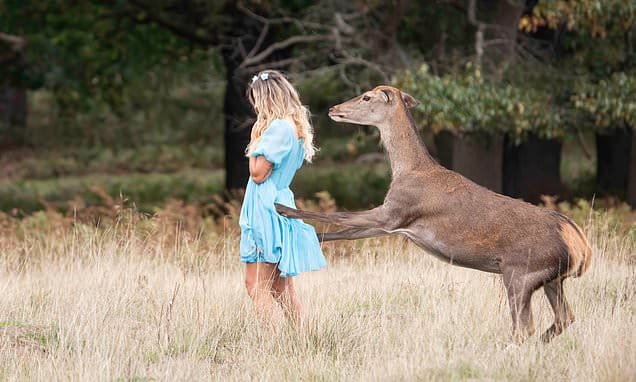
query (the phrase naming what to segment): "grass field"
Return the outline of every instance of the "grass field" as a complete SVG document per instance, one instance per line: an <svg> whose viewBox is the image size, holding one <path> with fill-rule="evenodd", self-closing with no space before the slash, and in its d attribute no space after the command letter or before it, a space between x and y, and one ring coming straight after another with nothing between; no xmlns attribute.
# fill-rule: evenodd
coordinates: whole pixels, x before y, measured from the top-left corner
<svg viewBox="0 0 636 382"><path fill-rule="evenodd" d="M308 309L309 323L305 331L297 332L284 323L277 332L263 327L256 322L242 282L242 266L238 260L238 237L233 221L221 220L203 229L174 221L166 214L147 220L128 215L114 222L103 222L100 227L70 223L60 216L43 214L18 221L0 219L0 380L124 380L258 380L359 381L376 380L627 381L636 379L636 243L633 234L618 233L609 228L601 215L585 227L595 251L593 266L582 278L568 280L565 288L578 320L551 344L543 345L536 335L520 347L509 342L510 316L500 277L441 263L398 237L324 245L330 265L328 270L299 276L296 283ZM533 302L538 332L551 325L551 311L543 294L536 293Z"/></svg>

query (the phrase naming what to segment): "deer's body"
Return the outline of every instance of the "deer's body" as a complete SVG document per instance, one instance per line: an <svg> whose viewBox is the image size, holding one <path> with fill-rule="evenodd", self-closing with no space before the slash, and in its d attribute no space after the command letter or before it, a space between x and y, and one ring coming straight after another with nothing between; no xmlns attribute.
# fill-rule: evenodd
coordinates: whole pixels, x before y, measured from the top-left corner
<svg viewBox="0 0 636 382"><path fill-rule="evenodd" d="M402 212L396 217L387 233L401 233L431 254L451 264L494 273L503 273L504 267L519 266L530 272L554 272L554 276L576 273L581 265L580 259L570 259L568 245L564 237L564 232L570 240L585 240L571 220L559 213L531 205L490 191L451 171L437 165L424 174L414 173L406 177L397 178L392 184L384 206L402 206ZM559 264L558 268L550 268L548 264Z"/></svg>
<svg viewBox="0 0 636 382"><path fill-rule="evenodd" d="M339 232L320 234L322 241L363 238L387 234L402 234L429 253L451 264L504 275L512 315L514 336L519 338L534 332L530 302L533 292L542 286L555 313L555 322L542 337L547 341L560 334L575 318L564 296L562 282L567 276L580 276L589 265L592 253L585 237L575 223L564 215L495 193L438 164L431 158L419 137L412 119L407 109L417 103L412 97L392 87L382 86L330 109L330 115L333 120L377 126L391 163L393 179L383 205L369 211L324 213L296 210L277 205L278 211L285 216L330 222L349 227Z"/></svg>

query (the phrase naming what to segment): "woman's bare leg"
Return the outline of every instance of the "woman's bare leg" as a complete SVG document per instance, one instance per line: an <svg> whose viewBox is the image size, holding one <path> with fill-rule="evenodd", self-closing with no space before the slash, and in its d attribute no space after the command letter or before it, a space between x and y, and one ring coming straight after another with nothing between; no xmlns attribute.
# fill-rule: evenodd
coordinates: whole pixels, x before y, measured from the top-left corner
<svg viewBox="0 0 636 382"><path fill-rule="evenodd" d="M280 277L280 272L277 272L272 287L273 296L279 303L286 317L300 330L304 325L304 312L302 304L295 291L292 277Z"/></svg>
<svg viewBox="0 0 636 382"><path fill-rule="evenodd" d="M270 323L274 321L275 308L276 308L274 299L272 295L274 280L278 278L279 271L276 264L260 262L255 263L246 263L245 283L248 294L254 303L258 314L261 319Z"/></svg>

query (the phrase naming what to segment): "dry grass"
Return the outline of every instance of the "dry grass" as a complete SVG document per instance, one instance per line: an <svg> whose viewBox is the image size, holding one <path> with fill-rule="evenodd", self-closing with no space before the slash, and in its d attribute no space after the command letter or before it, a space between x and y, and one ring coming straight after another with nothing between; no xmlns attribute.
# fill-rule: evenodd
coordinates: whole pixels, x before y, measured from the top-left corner
<svg viewBox="0 0 636 382"><path fill-rule="evenodd" d="M238 260L238 242L235 229L207 229L199 236L194 229L178 229L168 217L146 220L129 218L97 228L81 224L70 227L42 214L17 224L0 221L0 272L0 380L280 380L578 380L617 381L634 380L636 373L636 244L632 237L609 232L600 217L587 229L597 253L592 268L581 278L568 281L565 288L579 320L550 345L541 344L536 335L521 347L509 343L509 312L499 277L443 264L399 238L374 239L324 246L330 260L330 270L300 276L296 283L309 309L310 322L306 331L299 334L285 325L275 334L256 323L242 283L242 266ZM539 330L545 330L551 322L551 312L542 292L534 297L535 320Z"/></svg>

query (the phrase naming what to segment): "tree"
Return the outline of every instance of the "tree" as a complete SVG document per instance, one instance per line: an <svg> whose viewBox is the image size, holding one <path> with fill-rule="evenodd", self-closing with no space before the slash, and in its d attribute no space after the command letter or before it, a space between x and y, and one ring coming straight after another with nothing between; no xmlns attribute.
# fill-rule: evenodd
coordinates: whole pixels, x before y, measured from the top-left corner
<svg viewBox="0 0 636 382"><path fill-rule="evenodd" d="M25 83L21 80L24 69L23 52L26 46L26 41L23 37L2 33L0 31L0 128L0 150L6 150L14 147L23 145L25 140L24 131L27 116Z"/></svg>
<svg viewBox="0 0 636 382"><path fill-rule="evenodd" d="M409 4L408 0L401 0L386 13L386 4L346 3L331 1L322 1L316 4L308 1L287 2L283 1L269 3L228 1L155 1L129 0L121 6L122 11L138 22L151 22L197 45L220 48L225 67L226 87L224 106L225 117L226 181L227 189L243 188L247 179L247 161L243 153L249 140L249 129L253 117L244 95L247 82L254 72L267 68L291 69L296 73L308 73L313 71L330 69L339 71L342 79L356 87L358 82L350 80L349 67L361 67L387 82L389 70L385 69L395 63L395 56L403 58L403 54L392 55L400 51L396 38L399 24ZM368 27L383 24L383 33L376 33L378 29ZM378 57L377 62L364 58L370 56Z"/></svg>
<svg viewBox="0 0 636 382"><path fill-rule="evenodd" d="M253 72L266 68L288 69L297 74L311 76L328 70L336 73L351 86L359 86L358 77L381 78L386 82L395 57L404 57L396 42L398 27L408 5L409 0L400 0L395 7L380 3L344 3L333 1L280 1L268 3L259 1L171 0L150 1L142 0L72 2L68 3L45 0L38 2L7 1L6 11L0 18L11 30L27 35L41 55L29 61L36 66L46 61L47 67L35 68L45 87L54 91L61 110L71 111L83 108L94 108L96 104L105 103L116 109L121 100L128 76L135 76L159 64L163 58L199 51L213 50L221 54L226 80L225 113L226 181L228 189L244 187L247 177L247 168L244 150L249 138L249 127L253 116L245 98L245 87ZM352 66L365 69L351 72ZM378 56L378 62L367 59Z"/></svg>
<svg viewBox="0 0 636 382"><path fill-rule="evenodd" d="M8 33L23 37L29 44L29 48L20 55L21 69L17 71L2 72L2 78L9 83L19 82L23 89L46 89L55 94L56 109L62 120L73 121L78 113L100 109L106 105L116 114L120 113L125 101L123 96L127 86L150 70L159 66L165 57L178 57L187 52L184 42L172 34L152 25L136 24L118 14L117 10L94 1L62 2L52 0L34 1L6 0L1 5L0 22ZM86 132L83 136L91 137L92 141L79 143L94 145L104 144L103 134ZM76 135L68 122L63 132L71 139ZM87 132L92 126L82 126ZM123 127L119 134L127 133ZM134 142L134 137L129 137L128 141ZM34 137L28 137L29 145Z"/></svg>
<svg viewBox="0 0 636 382"><path fill-rule="evenodd" d="M630 156L636 156L636 147L632 142L633 129L636 125L636 45L634 41L634 35L636 28L636 8L623 0L610 0L601 2L588 0L569 2L561 0L547 0L540 3L523 23L529 28L536 28L543 25L553 29L561 27L570 31L564 44L569 54L567 62L570 68L574 68L577 78L572 90L572 101L576 110L582 113L585 117L580 121L583 128L594 131L596 135L597 157L597 192L623 195L627 190L630 199L636 201L636 178L629 176L630 172L636 174L636 169L630 170Z"/></svg>
<svg viewBox="0 0 636 382"><path fill-rule="evenodd" d="M552 92L546 92L541 83L544 72L536 73L528 65L529 56L538 55L533 46L534 39L521 33L517 27L522 16L533 5L524 6L524 2L475 0L447 2L459 11L458 17L463 18L469 27L465 29L464 51L452 60L455 64L443 66L435 62L423 68L403 74L397 82L422 100L418 114L425 124L438 133L435 138L443 164L494 190L537 202L540 193L557 193L560 188L559 166L560 162L560 145L550 141L562 135L562 110L555 106ZM532 158L539 152L545 158L545 149L550 150L553 160L541 162ZM529 178L520 174L533 174Z"/></svg>
<svg viewBox="0 0 636 382"><path fill-rule="evenodd" d="M527 2L526 10L520 15L516 6L504 5L505 15L519 15L518 25L523 34L509 34L508 38L485 32L474 8L476 2L471 0L466 3L453 2L454 6L465 10L474 28L474 52L463 59L470 63L464 68L451 67L442 72L426 70L411 71L401 76L400 82L422 100L418 115L427 125L437 130L447 130L460 135L484 134L489 137L505 134L509 143L504 154L504 191L513 196L523 196L558 189L559 177L560 145L555 141L572 134L579 135L586 130L596 132L599 149L599 184L619 181L618 186L624 189L626 182L631 130L631 115L634 109L633 71L634 55L633 37L635 8L625 7L621 0L603 2L587 1L573 2L557 0L553 1ZM545 180L538 182L542 189L523 191L521 180L533 178ZM502 47L494 53L485 54L485 46L510 43L513 40L516 48ZM494 57L497 66L483 61ZM622 143L624 153L616 156Z"/></svg>

